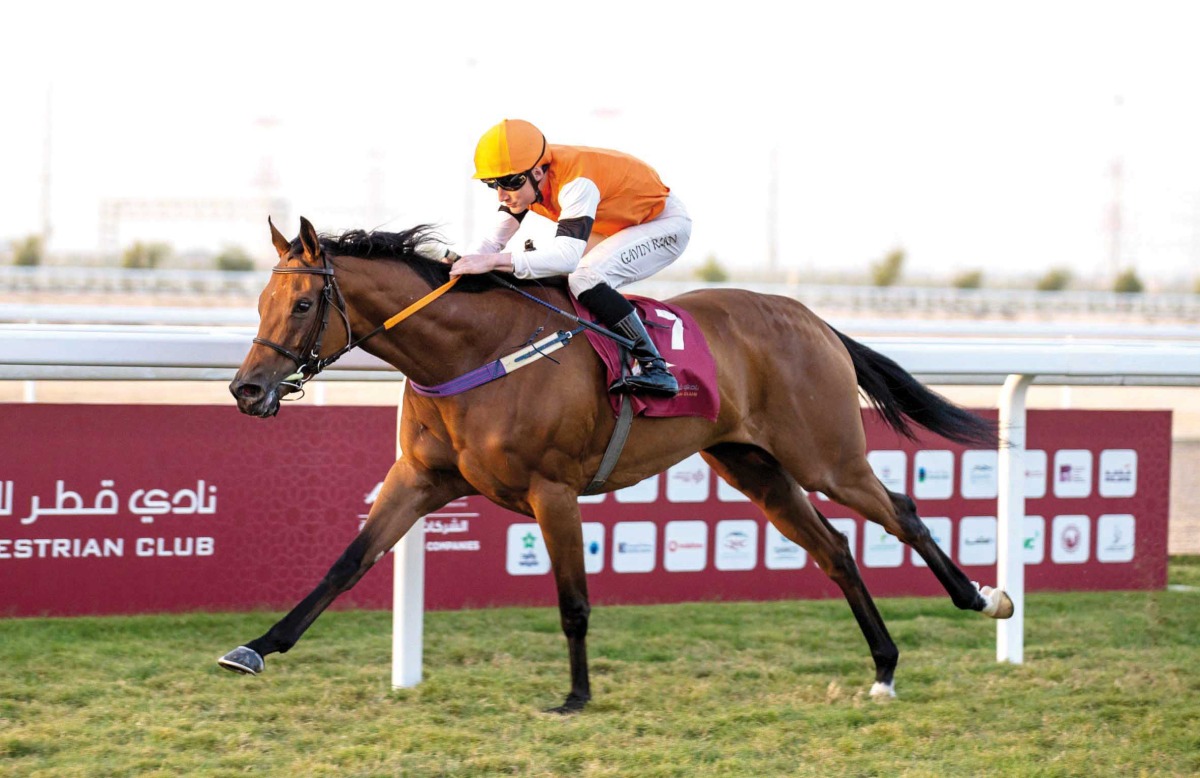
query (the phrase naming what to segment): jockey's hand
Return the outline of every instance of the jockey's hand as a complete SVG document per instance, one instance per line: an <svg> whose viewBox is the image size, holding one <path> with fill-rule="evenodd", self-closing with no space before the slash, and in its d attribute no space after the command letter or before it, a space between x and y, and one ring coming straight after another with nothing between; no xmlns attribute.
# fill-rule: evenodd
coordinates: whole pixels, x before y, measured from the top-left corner
<svg viewBox="0 0 1200 778"><path fill-rule="evenodd" d="M470 274L481 274L496 270L511 272L513 267L510 253L502 253L498 254L475 254L463 256L453 263L449 275L454 276Z"/></svg>

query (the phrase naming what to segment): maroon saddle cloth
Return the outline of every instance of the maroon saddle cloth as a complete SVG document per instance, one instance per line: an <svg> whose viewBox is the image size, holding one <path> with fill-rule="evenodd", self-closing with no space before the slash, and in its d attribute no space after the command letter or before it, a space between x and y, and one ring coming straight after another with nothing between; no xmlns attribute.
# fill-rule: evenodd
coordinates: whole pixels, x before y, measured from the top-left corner
<svg viewBox="0 0 1200 778"><path fill-rule="evenodd" d="M631 398L634 415L653 417L695 416L714 421L718 415L720 403L715 362L703 334L689 313L673 305L644 297L626 295L646 324L647 332L680 385L679 394L669 398L633 394ZM620 347L612 339L586 329L588 340L604 362L607 373L606 386L622 376ZM571 294L571 299L577 315L589 321L595 321L590 312ZM619 412L621 395L609 394L614 415Z"/></svg>

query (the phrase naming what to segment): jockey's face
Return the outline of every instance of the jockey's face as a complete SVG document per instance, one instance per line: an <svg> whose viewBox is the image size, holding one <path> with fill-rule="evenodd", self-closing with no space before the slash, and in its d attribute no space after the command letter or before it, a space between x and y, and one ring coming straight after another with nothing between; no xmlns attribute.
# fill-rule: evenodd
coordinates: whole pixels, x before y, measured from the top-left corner
<svg viewBox="0 0 1200 778"><path fill-rule="evenodd" d="M542 168L535 168L531 171L531 175L519 189L510 191L497 186L496 190L500 203L514 213L524 211L536 201L537 188L544 176Z"/></svg>

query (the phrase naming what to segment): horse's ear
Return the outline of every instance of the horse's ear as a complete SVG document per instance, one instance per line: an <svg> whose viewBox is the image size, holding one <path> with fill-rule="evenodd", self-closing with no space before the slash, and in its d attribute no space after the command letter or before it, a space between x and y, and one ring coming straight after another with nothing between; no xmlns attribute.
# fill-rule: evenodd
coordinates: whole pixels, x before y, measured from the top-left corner
<svg viewBox="0 0 1200 778"><path fill-rule="evenodd" d="M300 237L304 250L306 259L315 263L321 259L321 248L317 232L311 223L305 217L301 216L300 220L301 224Z"/></svg>
<svg viewBox="0 0 1200 778"><path fill-rule="evenodd" d="M286 259L290 252L290 242L276 229L269 215L268 222L270 227L272 240L273 244L277 251L281 259Z"/></svg>

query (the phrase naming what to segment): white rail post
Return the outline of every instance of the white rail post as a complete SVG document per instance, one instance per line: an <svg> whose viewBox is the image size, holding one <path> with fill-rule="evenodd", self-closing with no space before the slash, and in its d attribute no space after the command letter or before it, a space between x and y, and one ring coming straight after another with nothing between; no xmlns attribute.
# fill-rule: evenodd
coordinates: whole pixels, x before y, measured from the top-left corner
<svg viewBox="0 0 1200 778"><path fill-rule="evenodd" d="M408 688L418 685L422 678L423 650L424 571L424 518L420 518L394 548L392 688ZM398 406L397 421L397 434L403 405L402 399ZM397 458L402 454L397 438Z"/></svg>
<svg viewBox="0 0 1200 778"><path fill-rule="evenodd" d="M998 577L997 586L1005 590L1012 599L1015 611L1011 619L997 621L997 662L1023 663L1024 635L1024 573L1023 550L1025 515L1025 471L1024 458L1027 420L1026 405L1026 391L1034 375L1008 375L1000 397L999 424L1001 439L998 468Z"/></svg>

